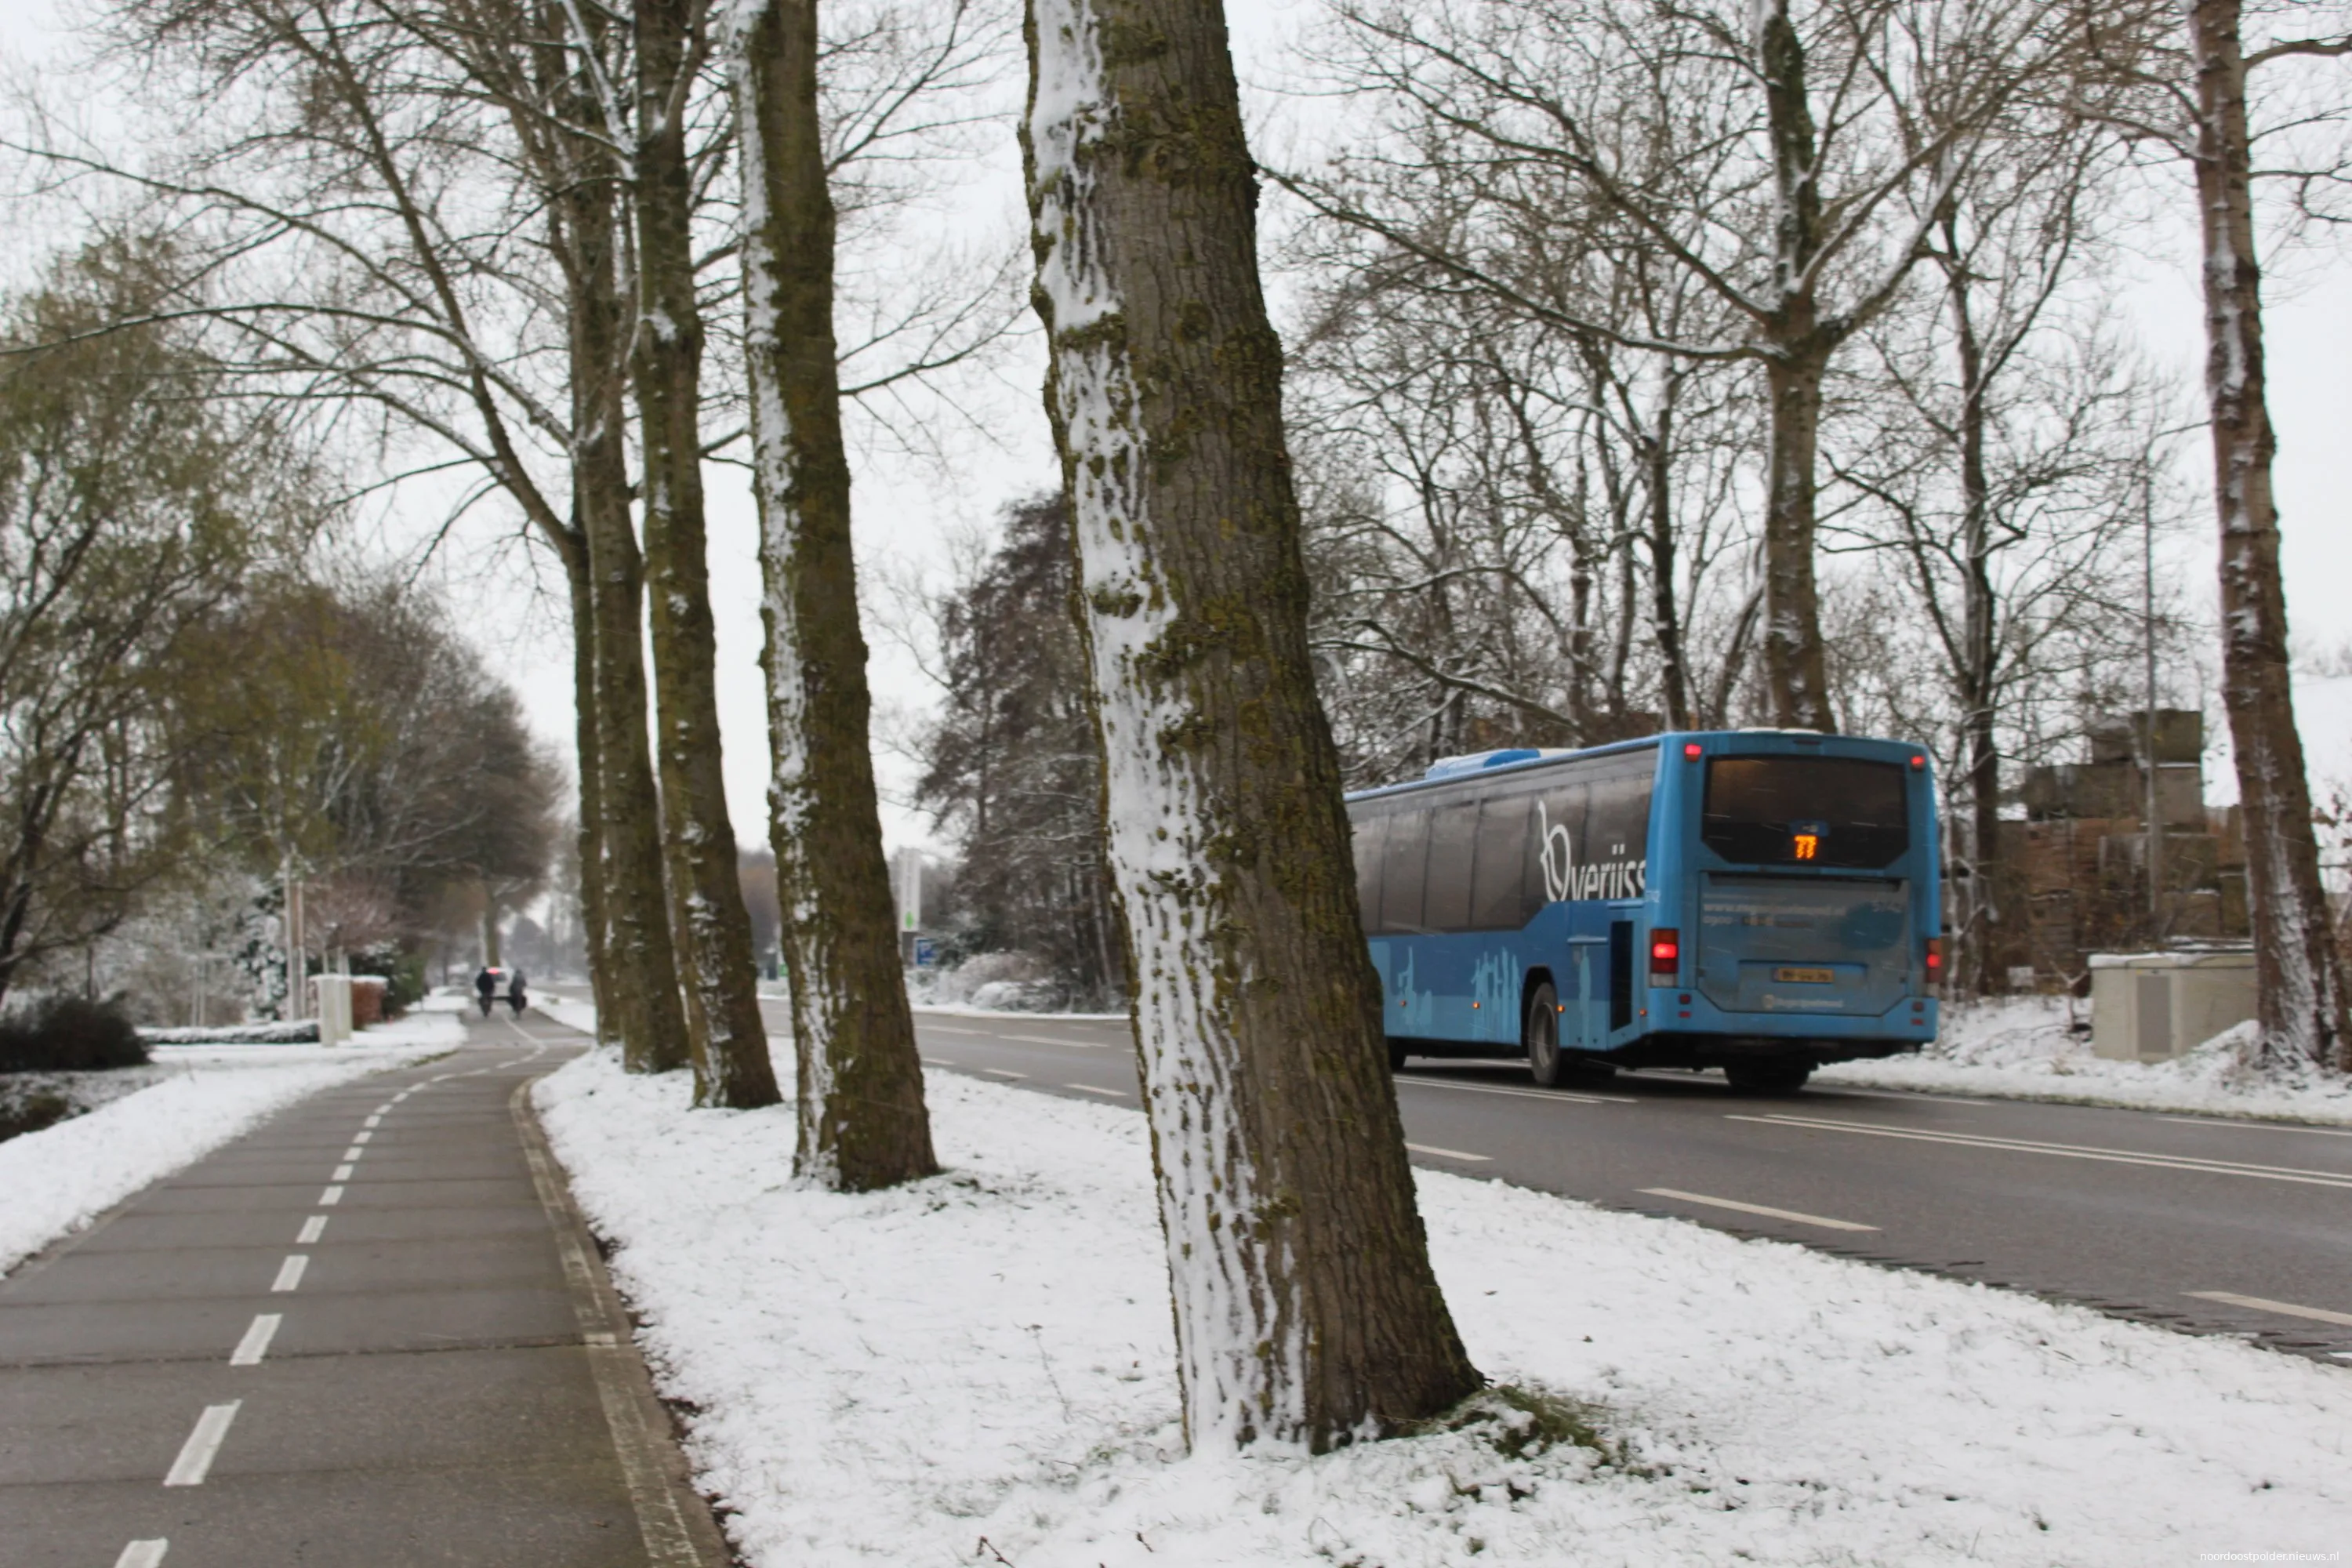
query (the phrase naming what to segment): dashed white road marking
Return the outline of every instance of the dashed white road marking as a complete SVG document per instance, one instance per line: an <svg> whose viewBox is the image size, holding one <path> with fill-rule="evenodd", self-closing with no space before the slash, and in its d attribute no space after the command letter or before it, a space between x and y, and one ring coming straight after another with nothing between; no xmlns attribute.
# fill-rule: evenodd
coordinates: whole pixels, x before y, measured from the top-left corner
<svg viewBox="0 0 2352 1568"><path fill-rule="evenodd" d="M970 1036L985 1036L987 1031L923 1022L919 1020L915 1026L919 1031Z"/></svg>
<svg viewBox="0 0 2352 1568"><path fill-rule="evenodd" d="M367 1128L353 1135L352 1143L355 1148L363 1146L370 1142L373 1135L373 1128Z"/></svg>
<svg viewBox="0 0 2352 1568"><path fill-rule="evenodd" d="M383 1118L393 1107L391 1101L379 1107L363 1121L363 1127L373 1128L380 1124Z"/></svg>
<svg viewBox="0 0 2352 1568"><path fill-rule="evenodd" d="M298 1289L307 1268L309 1258L307 1255L299 1253L287 1256L271 1287L272 1293L290 1292Z"/></svg>
<svg viewBox="0 0 2352 1568"><path fill-rule="evenodd" d="M348 1147L344 1153L343 1158L345 1162L355 1162L363 1156L365 1151L363 1146L355 1141L352 1146Z"/></svg>
<svg viewBox="0 0 2352 1568"><path fill-rule="evenodd" d="M270 1343L282 1321L282 1314L257 1314L232 1353L230 1366L247 1366L258 1364L265 1357Z"/></svg>
<svg viewBox="0 0 2352 1568"><path fill-rule="evenodd" d="M169 1488L202 1485L241 1405L241 1400L205 1407L163 1483Z"/></svg>
<svg viewBox="0 0 2352 1568"><path fill-rule="evenodd" d="M2308 1125L2263 1121L2237 1119L2162 1117L2158 1120L2173 1124L2283 1132L2302 1133L2338 1137L2352 1137L2352 1129L2315 1127Z"/></svg>
<svg viewBox="0 0 2352 1568"><path fill-rule="evenodd" d="M1024 1079L1029 1076L1024 1073L995 1068L982 1068L982 1071L988 1074L1010 1079Z"/></svg>
<svg viewBox="0 0 2352 1568"><path fill-rule="evenodd" d="M330 1184L324 1188L318 1201L320 1206L331 1206L339 1204L343 1194L344 1189L341 1184Z"/></svg>
<svg viewBox="0 0 2352 1568"><path fill-rule="evenodd" d="M949 1058L933 1055L927 1055L923 1058L928 1065L955 1066L959 1064L952 1058Z"/></svg>
<svg viewBox="0 0 2352 1568"><path fill-rule="evenodd" d="M347 1182L353 1176L354 1167L352 1163L342 1163L336 1167L331 1178L331 1182L340 1183Z"/></svg>
<svg viewBox="0 0 2352 1568"><path fill-rule="evenodd" d="M1108 1048L1104 1043L1020 1034L1003 1034L992 1037L997 1039L1042 1044L1073 1048L1099 1049Z"/></svg>
<svg viewBox="0 0 2352 1568"><path fill-rule="evenodd" d="M1404 1146L1410 1151L1435 1157L1472 1163L1489 1163L1492 1157L1486 1155L1408 1142Z"/></svg>
<svg viewBox="0 0 2352 1568"><path fill-rule="evenodd" d="M1874 1226L1673 1189L1650 1188L1639 1190L1644 1194L1798 1223L1819 1227L1849 1232L1872 1232L1880 1228Z"/></svg>
<svg viewBox="0 0 2352 1568"><path fill-rule="evenodd" d="M158 1538L129 1542L118 1558L114 1568L160 1568L168 1549L168 1539Z"/></svg>
<svg viewBox="0 0 2352 1568"><path fill-rule="evenodd" d="M297 1237L298 1245L310 1245L318 1242L322 1236L330 1216L322 1215L311 1215L305 1222Z"/></svg>
<svg viewBox="0 0 2352 1568"><path fill-rule="evenodd" d="M1129 1098L1127 1091L1102 1088L1091 1085L1072 1083L1064 1085L1065 1088L1102 1096L1124 1099Z"/></svg>
<svg viewBox="0 0 2352 1568"><path fill-rule="evenodd" d="M2001 1152L2037 1153L2091 1161L2339 1188L2352 1188L2352 1173L2315 1171L2202 1159L2196 1157L1996 1137L1992 1135L1900 1129L1876 1124L1783 1115L1757 1116L1729 1115L1726 1120L1782 1126L1805 1131L1831 1131Z"/></svg>
<svg viewBox="0 0 2352 1568"><path fill-rule="evenodd" d="M2223 1291L2189 1291L2182 1294L2192 1298L2265 1312L2348 1327L2352 1327L2352 1314Z"/></svg>

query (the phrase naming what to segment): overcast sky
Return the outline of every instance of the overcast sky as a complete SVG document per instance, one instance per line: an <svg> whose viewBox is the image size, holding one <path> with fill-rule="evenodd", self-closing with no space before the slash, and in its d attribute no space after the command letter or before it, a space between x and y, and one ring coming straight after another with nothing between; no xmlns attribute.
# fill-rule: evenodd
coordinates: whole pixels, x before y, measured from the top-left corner
<svg viewBox="0 0 2352 1568"><path fill-rule="evenodd" d="M2340 252L2300 254L2273 276L2267 303L2272 409L2281 437L2276 481L2283 510L2287 595L2299 647L2352 647L2352 258ZM1037 395L1043 353L1033 332L1003 364L986 415L995 437L966 439L950 471L877 455L860 464L856 494L861 568L870 574L937 575L951 535L985 525L1003 503L1054 483L1055 468ZM712 574L730 801L740 837L758 843L765 837L766 739L759 669L758 568L751 504L741 469L726 466L710 472ZM439 572L466 629L523 693L535 728L568 758L572 727L569 656L562 619L533 598L524 561L486 513L475 534L454 542ZM1323 105L1302 107L1277 90L1291 75L1289 39L1318 15L1321 0L1255 0L1233 7L1237 63L1251 93L1252 131L1286 145L1304 125L1318 136L1334 133ZM2151 353L2195 381L2202 339L2192 248L2187 229L2148 237L2125 296ZM2304 683L2298 700L2315 782L2352 782L2352 679ZM1008 123L993 157L961 186L954 218L984 232L1011 233L1022 221L1017 158ZM62 53L56 0L0 2L0 42L19 71ZM935 693L910 660L877 636L872 674L877 705L889 713L927 708ZM2166 566L2210 604L2213 553L2203 535L2175 549ZM898 843L926 837L927 824L899 805L885 802L886 835ZM887 754L881 759L886 793L904 792L910 771ZM2209 759L2209 790L2230 799L2225 753ZM2184 461L2200 481L2210 467L2206 447L2187 441ZM69 243L69 237L17 235L15 245ZM433 521L430 497L408 519L419 527Z"/></svg>

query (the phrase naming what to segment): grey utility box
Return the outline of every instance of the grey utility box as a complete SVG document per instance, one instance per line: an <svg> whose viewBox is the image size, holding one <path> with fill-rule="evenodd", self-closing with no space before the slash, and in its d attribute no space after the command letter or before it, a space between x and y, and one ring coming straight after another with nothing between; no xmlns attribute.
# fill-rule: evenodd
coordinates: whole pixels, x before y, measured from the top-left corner
<svg viewBox="0 0 2352 1568"><path fill-rule="evenodd" d="M2250 947L2210 947L2142 953L2090 955L2094 1051L2101 1058L2160 1062L2182 1057L2208 1039L2257 1015L2255 959Z"/></svg>

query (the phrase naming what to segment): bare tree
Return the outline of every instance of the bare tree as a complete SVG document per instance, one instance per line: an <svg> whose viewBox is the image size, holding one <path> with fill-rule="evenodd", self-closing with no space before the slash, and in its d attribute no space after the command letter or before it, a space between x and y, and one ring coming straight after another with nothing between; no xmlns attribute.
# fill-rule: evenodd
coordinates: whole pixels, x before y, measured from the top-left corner
<svg viewBox="0 0 2352 1568"><path fill-rule="evenodd" d="M1108 851L1128 934L1136 1035L1171 1278L1186 1435L1198 1447L1285 1441L1323 1447L1436 1414L1478 1387L1429 1265L1385 1057L1379 991L1360 926L1337 753L1316 692L1306 627L1307 582L1281 413L1282 355L1261 294L1255 250L1256 191L1220 6L1163 0L1033 0L1027 20L1032 86L1024 134L1038 272L1036 300L1053 347L1047 400L1072 502L1078 586L1105 757Z"/></svg>
<svg viewBox="0 0 2352 1568"><path fill-rule="evenodd" d="M2352 53L2341 14L2268 0L2190 0L2182 46L2153 54L2116 47L2100 61L2128 95L2102 108L2102 119L2132 143L2189 165L2199 216L2220 565L2223 702L2229 717L2248 848L2247 874L2264 1051L2273 1059L2318 1061L2352 1071L2352 1018L2321 877L2310 786L2294 711L2277 506L2271 479L2277 442L2267 407L2256 205L2258 182L2283 190L2288 220L2342 221L2352 176L2351 114L2336 62ZM2255 71L2277 79L2259 99L2252 89ZM2312 31L2320 17L2338 24L2335 31ZM2257 35L2251 49L2245 36L2250 14Z"/></svg>
<svg viewBox="0 0 2352 1568"><path fill-rule="evenodd" d="M1339 88L1391 110L1391 134L1322 174L1284 180L1320 214L1362 228L1446 281L1577 334L1696 362L1752 361L1762 368L1770 437L1765 466L1762 645L1773 715L1781 725L1832 729L1820 626L1815 548L1824 379L1840 350L1895 300L1926 252L1929 223L2016 100L2063 92L2084 58L2071 0L2014 5L1897 0L1804 9L1780 0L1748 6L1685 6L1643 0L1551 0L1540 5L1483 3L1433 11L1346 3L1328 63ZM1559 234L1581 228L1643 248L1714 297L1720 310L1683 321L1653 321L1583 288L1580 270L1547 265Z"/></svg>
<svg viewBox="0 0 2352 1568"><path fill-rule="evenodd" d="M0 331L0 996L43 958L85 946L126 918L139 891L171 866L175 815L167 808L183 739L161 716L176 682L192 678L182 658L194 629L236 592L255 564L298 550L320 517L303 451L265 414L216 399L217 371L187 330L151 320L177 265L167 246L137 238L99 243L55 266L42 287L12 302ZM124 317L150 321L131 331L97 330Z"/></svg>
<svg viewBox="0 0 2352 1568"><path fill-rule="evenodd" d="M835 219L819 107L817 0L767 0L739 12L734 70L742 135L745 328L763 567L766 670L772 757L772 829L798 1065L798 1171L805 1181L853 1191L885 1186L935 1172L919 1060L901 973L869 746L870 703L850 531L850 473L842 433L839 359L834 326Z"/></svg>

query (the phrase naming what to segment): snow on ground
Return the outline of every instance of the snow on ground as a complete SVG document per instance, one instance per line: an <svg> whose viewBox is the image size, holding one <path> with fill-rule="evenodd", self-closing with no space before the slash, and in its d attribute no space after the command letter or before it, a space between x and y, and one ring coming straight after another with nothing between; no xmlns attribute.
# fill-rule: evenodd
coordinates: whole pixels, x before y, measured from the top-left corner
<svg viewBox="0 0 2352 1568"><path fill-rule="evenodd" d="M0 1275L160 1178L184 1168L296 1100L331 1084L444 1052L462 1041L462 1026L447 1016L415 1016L367 1030L355 1044L344 1047L223 1045L156 1047L152 1068L121 1069L143 1077L145 1086L54 1126L0 1144Z"/></svg>
<svg viewBox="0 0 2352 1568"><path fill-rule="evenodd" d="M688 1074L631 1079L598 1051L555 1072L536 1091L546 1127L635 1308L664 1393L695 1409L688 1445L703 1488L724 1501L746 1560L759 1568L1005 1563L1027 1568L1339 1563L1465 1568L1475 1563L2137 1564L2195 1561L2199 1552L2339 1550L2352 1518L2352 1372L2102 1318L2087 1311L1442 1173L1418 1175L1437 1269L1473 1356L1491 1376L1588 1405L1603 1447L1566 1443L1514 1458L1475 1429L1363 1445L1328 1456L1181 1457L1164 1267L1142 1116L933 1073L927 1087L945 1175L888 1193L841 1196L792 1185L793 1110L689 1111Z"/></svg>
<svg viewBox="0 0 2352 1568"><path fill-rule="evenodd" d="M1945 1006L1938 1039L1917 1055L1834 1065L1817 1073L1817 1082L2121 1106L2174 1112L2277 1118L2352 1125L2352 1081L2309 1069L2258 1071L2245 1060L2254 1040L2252 1025L2240 1026L2174 1062L2147 1063L2109 1060L2094 1056L2088 1032L2072 1032L2065 998L2028 996ZM2088 1023L2088 1003L2076 1002L2074 1016Z"/></svg>

